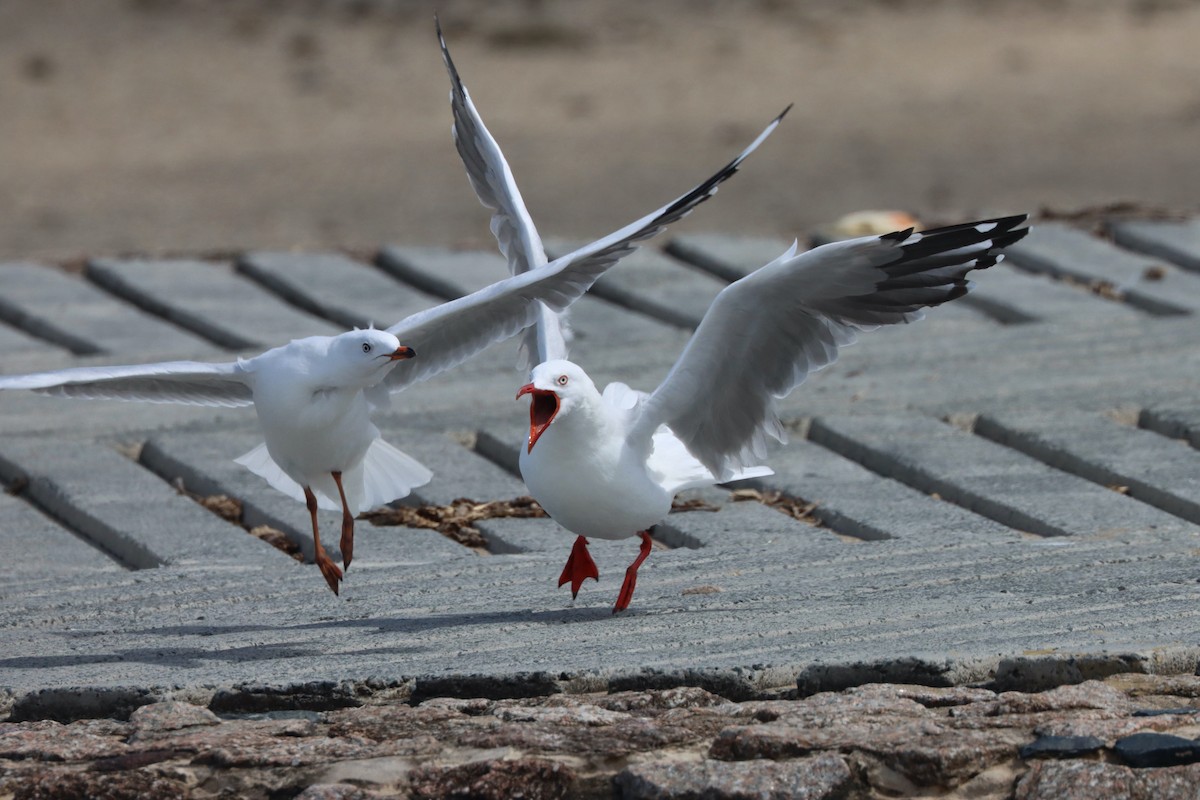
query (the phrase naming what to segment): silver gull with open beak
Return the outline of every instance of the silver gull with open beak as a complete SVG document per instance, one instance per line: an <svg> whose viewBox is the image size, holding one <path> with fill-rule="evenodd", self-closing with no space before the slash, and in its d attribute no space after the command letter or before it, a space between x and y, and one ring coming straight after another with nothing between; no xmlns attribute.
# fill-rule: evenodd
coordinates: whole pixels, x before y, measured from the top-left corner
<svg viewBox="0 0 1200 800"><path fill-rule="evenodd" d="M537 310L537 323L526 332L522 347L533 368L530 381L517 392L531 397L529 434L520 452L520 471L532 495L558 524L577 536L558 585L570 584L574 597L586 578L598 579L598 570L587 549L587 537L618 539L638 535L642 541L639 555L628 569L613 612L629 607L639 568L651 550L650 528L666 516L677 491L772 474L761 464L768 439L786 439L774 405L813 372L834 362L840 347L853 343L859 331L923 318L923 309L952 300L968 291L967 273L1001 261L1000 250L1025 236L1024 214L917 233L912 229L836 242L799 254L795 244L775 260L721 291L663 384L650 394L614 382L601 393L583 369L567 360L569 333L563 313L542 305ZM453 80L452 102L457 147L481 202L494 210L491 226L513 275L538 271L546 261L543 245L502 154L463 87L443 42L443 54Z"/></svg>

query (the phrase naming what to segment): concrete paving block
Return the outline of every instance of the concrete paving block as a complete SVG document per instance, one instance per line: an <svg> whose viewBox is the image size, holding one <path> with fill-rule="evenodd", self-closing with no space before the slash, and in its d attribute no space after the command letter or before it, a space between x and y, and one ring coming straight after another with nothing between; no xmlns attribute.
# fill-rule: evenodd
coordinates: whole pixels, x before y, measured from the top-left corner
<svg viewBox="0 0 1200 800"><path fill-rule="evenodd" d="M1183 443L1171 441L1156 433L1121 424L1100 414L1056 411L1037 415L1013 411L984 414L977 421L973 430L981 436L1025 453L1048 465L1107 487L1122 486L1128 495L1191 522L1200 524L1200 453Z"/></svg>
<svg viewBox="0 0 1200 800"><path fill-rule="evenodd" d="M0 655L0 686L20 709L51 698L118 696L263 683L281 688L314 680L340 687L411 683L431 695L464 686L521 694L595 687L701 685L745 695L806 680L854 680L856 665L900 675L905 665L924 664L932 681L1021 683L1032 651L1046 651L1042 676L1083 663L1106 669L1194 670L1200 586L1194 579L1199 527L1006 447L927 417L935 413L983 414L1016 426L1045 413L1143 409L1138 442L1196 431L1195 379L1200 330L1189 318L1156 316L1080 293L1068 317L1034 289L1043 278L1018 273L998 294L1020 312L1043 306L1053 319L1020 325L958 324L936 313L920 324L871 334L782 403L788 421L816 420L813 439L773 450L767 460L778 474L761 485L820 502L816 514L830 527L811 527L754 501L730 502L722 489L710 493L720 511L673 513L655 532L659 543L643 567L630 612L614 617L610 608L638 540L593 541L601 581L587 582L576 601L556 583L573 538L549 519L479 521L494 553L477 554L432 531L357 525L360 546L339 598L331 595L316 571L267 548L270 563L225 557L154 569L77 571L66 580L48 564L30 564L0 592L0 624L9 652ZM147 459L160 442L176 462L243 497L250 512L267 508L303 533L309 524L304 506L270 489L229 460L258 442L251 412L63 401L18 392L0 398L0 479L15 477L32 463L73 489L69 500L114 514L110 495L134 503L121 520L167 520L192 543L246 534L174 493L166 482L112 451L96 461L106 441L142 442ZM512 398L523 377L513 370L516 346L512 343L408 390L379 419L388 439L434 466L438 494L504 494L519 488L512 461L528 425L528 407ZM614 379L652 390L680 351L658 344L689 333L592 297L577 306L577 328L597 338L580 343L580 360L600 385ZM1065 428L1067 452L1169 488L1190 465L1124 447L1120 439ZM45 520L34 484L25 496L0 503L0 542L16 541ZM56 353L0 350L0 369L11 373L102 361ZM483 284L505 274L497 256L441 254L421 270L432 282L455 257ZM129 468L156 487L142 492L123 476ZM1061 258L1087 267L1087 251L1067 248ZM357 289L350 284L326 295L339 303ZM20 510L16 535L7 524L10 503ZM188 519L201 513L208 528L198 534ZM631 335L633 319L659 334ZM62 553L89 560L82 542ZM181 506L159 511L162 492ZM460 443L479 430L474 452ZM671 284L653 291L672 301ZM1193 454L1180 442L1156 443Z"/></svg>
<svg viewBox="0 0 1200 800"><path fill-rule="evenodd" d="M288 561L287 557L184 496L138 464L109 446L38 437L7 439L0 450L0 463L6 480L26 479L28 496L35 504L130 567L141 569L171 564L191 566L226 563L272 565Z"/></svg>
<svg viewBox="0 0 1200 800"><path fill-rule="evenodd" d="M1114 240L1119 246L1170 262L1184 269L1194 272L1200 272L1200 219L1182 220L1131 220L1114 222L1108 226Z"/></svg>
<svg viewBox="0 0 1200 800"><path fill-rule="evenodd" d="M438 298L407 286L373 265L364 264L339 254L317 254L274 252L251 252L238 259L236 269L298 308L319 317L330 320L346 329L367 327L388 328L411 314L441 303Z"/></svg>
<svg viewBox="0 0 1200 800"><path fill-rule="evenodd" d="M606 272L592 287L591 293L618 305L680 328L694 329L726 282L676 261L651 248L640 247ZM564 255L584 242L547 241L547 250L554 256Z"/></svg>
<svg viewBox="0 0 1200 800"><path fill-rule="evenodd" d="M520 479L519 460L520 447L527 440L529 427L527 409L523 414L519 412L501 421L491 422L477 430L475 448L477 452L499 466L510 474Z"/></svg>
<svg viewBox="0 0 1200 800"><path fill-rule="evenodd" d="M807 441L792 441L766 460L776 473L759 481L762 485L818 505L812 514L836 533L871 540L897 538L935 541L965 536L1011 539L1018 534L1008 527L956 505L936 499L899 481L883 477L853 461Z"/></svg>
<svg viewBox="0 0 1200 800"><path fill-rule="evenodd" d="M1182 588L1183 565L1163 561L1158 583L1138 586L1129 579L1145 566L1137 549L1101 540L1084 554L1065 547L1034 553L1022 562L1024 579L1013 592L1002 575L963 570L961 561L938 563L935 550L885 542L840 547L845 553L883 556L839 562L840 566L778 558L769 550L752 565L715 550L701 563L702 551L655 551L646 563L631 612L613 618L609 610L624 564L601 559L601 584L587 583L576 602L554 585L560 563L526 556L463 559L423 569L367 572L352 601L303 592L307 585L290 575L266 587L233 573L153 575L144 587L160 597L148 613L119 602L110 617L92 617L88 608L123 589L56 610L57 619L75 630L69 642L48 637L35 609L31 626L13 630L14 657L0 659L7 684L19 690L66 685L83 668L94 686L230 685L269 672L280 685L318 679L341 680L349 663L357 674L380 680L486 675L494 679L537 671L627 679L640 675L686 682L685 671L744 669L748 663L771 664L783 673L840 654L833 663L936 653L957 663L982 658L994 665L997 652L1019 652L1048 644L1044 632L1052 628L1054 646L1103 648L1121 643L1113 614L1124 603L1119 622L1136 620L1142 636L1171 636L1162 621L1198 598L1198 590ZM1134 596L1102 582L1101 576L1127 582ZM984 550L994 556L1013 545L993 546Z"/></svg>
<svg viewBox="0 0 1200 800"><path fill-rule="evenodd" d="M1042 320L1063 321L1082 319L1093 321L1108 319L1135 319L1146 313L1131 305L1105 299L1083 287L1054 280L1047 276L1021 271L1003 262L986 270L971 274L977 286L959 301L983 310L990 316L1002 322L1018 324Z"/></svg>
<svg viewBox="0 0 1200 800"><path fill-rule="evenodd" d="M61 347L31 335L19 327L7 322L10 317L19 318L21 311L5 304L4 300L0 297L0 351L11 353L20 352L25 354L55 357L65 352Z"/></svg>
<svg viewBox="0 0 1200 800"><path fill-rule="evenodd" d="M733 282L769 263L784 253L792 243L781 239L738 237L709 234L692 234L674 238L665 249L669 255L728 282ZM953 322L988 327L997 319L1011 321L994 315L990 310L978 307L965 300L943 306L934 313L945 323ZM801 245L800 252L808 249Z"/></svg>
<svg viewBox="0 0 1200 800"><path fill-rule="evenodd" d="M133 354L151 352L220 352L212 344L129 303L120 301L78 276L70 275L58 269L26 263L0 264L0 318L76 354Z"/></svg>
<svg viewBox="0 0 1200 800"><path fill-rule="evenodd" d="M726 282L731 283L766 265L784 253L791 245L793 241L774 237L747 237L705 233L677 235L669 241L664 249L667 254L681 261L708 272Z"/></svg>
<svg viewBox="0 0 1200 800"><path fill-rule="evenodd" d="M408 430L391 426L381 429L385 438L424 464L435 473L430 483L416 489L404 502L408 505L447 505L460 498L468 498L475 501L510 500L528 493L520 479L515 477L449 435Z"/></svg>
<svg viewBox="0 0 1200 800"><path fill-rule="evenodd" d="M940 497L1015 529L1045 536L1128 536L1186 530L1188 526L1178 518L1067 473L1053 469L1032 458L930 418L897 416L884 418L850 417L824 417L814 420L808 438L862 464L869 469Z"/></svg>
<svg viewBox="0 0 1200 800"><path fill-rule="evenodd" d="M142 446L141 461L168 482L179 479L188 490L203 495L225 494L243 503L243 524L250 528L267 525L280 531L301 549L307 563L312 563L315 554L310 518L304 503L286 496L232 460L260 443L256 432L207 431L157 435ZM354 567L378 564L425 563L432 559L459 557L467 550L435 531L373 525L360 519L356 524ZM339 546L342 513L323 509L317 513L323 545L335 562L341 558Z"/></svg>
<svg viewBox="0 0 1200 800"><path fill-rule="evenodd" d="M523 519L499 518L480 522L478 526L487 539L489 551L494 554L506 554L562 551L562 559L565 564L573 539L571 535L550 519Z"/></svg>
<svg viewBox="0 0 1200 800"><path fill-rule="evenodd" d="M572 334L570 345L572 359L584 362L602 353L631 348L659 347L669 351L681 352L689 334L676 327L638 313L634 313L596 296L585 295L569 307L568 320ZM451 299L476 291L508 276L507 264L499 255L492 253L463 253L425 248L390 248L381 251L380 264L399 278L438 292L442 298Z"/></svg>
<svg viewBox="0 0 1200 800"><path fill-rule="evenodd" d="M804 385L779 404L786 417L814 415L834 406L834 413L859 409L877 414L880 407L919 407L938 413L974 412L996 406L1062 402L1073 407L1112 408L1123 404L1148 405L1194 391L1194 379L1186 367L1196 356L1200 328L1188 318L1156 318L1081 329L1069 324L1003 326L988 336L949 335L923 324L889 329L862 337L857 345L843 349L837 365L809 377Z"/></svg>
<svg viewBox="0 0 1200 800"><path fill-rule="evenodd" d="M1187 441L1194 448L1200 448L1200 403L1184 402L1186 403L1157 405L1144 409L1140 412L1138 423L1140 427L1154 431L1158 434Z"/></svg>
<svg viewBox="0 0 1200 800"><path fill-rule="evenodd" d="M227 264L193 260L130 260L100 259L88 263L87 277L115 295L189 330L228 350L255 351L284 344L292 339L315 335L332 335L342 331L341 327L296 309L248 279L233 272Z"/></svg>
<svg viewBox="0 0 1200 800"><path fill-rule="evenodd" d="M77 535L37 509L24 499L0 492L0 539L9 562L9 578L0 589L0 596L6 596L20 584L38 580L71 581L89 573L124 571L124 567L103 550L99 549L91 542Z"/></svg>
<svg viewBox="0 0 1200 800"><path fill-rule="evenodd" d="M837 538L832 531L796 520L762 503L752 500L726 503L716 511L693 510L684 512L674 512L656 526L653 536L674 548L729 548L755 553L764 551L774 552L781 558L795 550L797 540L822 539L834 546L849 546Z"/></svg>
<svg viewBox="0 0 1200 800"><path fill-rule="evenodd" d="M495 251L465 251L443 248L388 245L379 250L377 264L382 270L403 282L431 295L445 299L455 299L509 275L506 261Z"/></svg>
<svg viewBox="0 0 1200 800"><path fill-rule="evenodd" d="M1088 233L1060 223L1040 223L1033 226L1029 235L1006 251L1009 261L1022 269L1106 286L1127 302L1151 313L1164 315L1193 313L1200 308L1200 276L1186 272L1170 264L1120 248Z"/></svg>

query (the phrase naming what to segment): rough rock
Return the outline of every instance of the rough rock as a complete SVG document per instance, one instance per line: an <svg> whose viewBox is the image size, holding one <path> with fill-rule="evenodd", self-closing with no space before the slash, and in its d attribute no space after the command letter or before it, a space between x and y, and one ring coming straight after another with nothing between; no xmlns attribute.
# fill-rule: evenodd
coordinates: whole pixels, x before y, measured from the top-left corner
<svg viewBox="0 0 1200 800"><path fill-rule="evenodd" d="M1195 800L1200 782L1200 765L1156 769L1136 770L1119 765L1089 761L1040 761L1018 782L1014 796L1015 800L1094 800L1098 798L1123 798L1129 800Z"/></svg>
<svg viewBox="0 0 1200 800"><path fill-rule="evenodd" d="M1060 758L1079 757L1099 750L1105 746L1104 740L1091 736L1041 736L1035 741L1020 748L1018 755L1023 759L1027 760L1035 758Z"/></svg>
<svg viewBox="0 0 1200 800"><path fill-rule="evenodd" d="M531 759L478 761L455 767L424 767L414 771L411 777L411 792L413 797L432 800L507 800L514 797L526 800L556 800L567 797L576 777L570 768L556 762L530 758Z"/></svg>
<svg viewBox="0 0 1200 800"><path fill-rule="evenodd" d="M351 784L315 784L296 795L295 800L370 800L380 795L368 792Z"/></svg>
<svg viewBox="0 0 1200 800"><path fill-rule="evenodd" d="M225 717L199 705L174 702L145 703L127 719L86 719L65 724L48 719L0 723L0 797L230 797L354 800L389 797L589 797L924 797L1025 798L1122 796L1135 798L1192 797L1200 765L1133 768L1116 762L1136 745L1161 763L1186 749L1189 759L1200 733L1193 681L1170 678L1116 676L1034 694L1000 693L978 688L875 684L799 698L736 702L700 687L548 695L519 698L387 695L336 684L337 698L363 697L360 707L332 701L322 710L260 710L266 690L247 694L247 709L228 708L232 693L218 694ZM1054 736L1092 736L1084 742L1055 740Z"/></svg>
<svg viewBox="0 0 1200 800"><path fill-rule="evenodd" d="M1200 760L1200 742L1179 736L1156 733L1139 733L1123 738L1115 743L1113 750L1127 765L1136 768L1167 767L1194 763Z"/></svg>
<svg viewBox="0 0 1200 800"><path fill-rule="evenodd" d="M852 781L852 774L844 759L831 753L783 762L724 762L708 760L697 763L674 763L641 765L625 769L614 778L614 786L621 800L747 800L830 800L844 796Z"/></svg>
<svg viewBox="0 0 1200 800"><path fill-rule="evenodd" d="M168 701L141 706L131 713L129 722L135 731L133 739L148 737L164 731L170 731L199 726L218 725L221 719L209 709L178 701Z"/></svg>
<svg viewBox="0 0 1200 800"><path fill-rule="evenodd" d="M71 772L58 770L34 774L23 781L11 791L13 800L147 800L187 800L194 795L184 781L140 771L113 773Z"/></svg>

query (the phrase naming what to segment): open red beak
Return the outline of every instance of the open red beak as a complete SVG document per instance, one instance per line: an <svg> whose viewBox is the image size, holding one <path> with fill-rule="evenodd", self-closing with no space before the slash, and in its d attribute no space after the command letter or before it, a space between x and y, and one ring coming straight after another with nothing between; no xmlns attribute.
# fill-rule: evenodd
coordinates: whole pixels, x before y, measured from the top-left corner
<svg viewBox="0 0 1200 800"><path fill-rule="evenodd" d="M553 421L559 410L559 397L552 391L538 389L531 383L521 387L516 395L518 399L523 395L528 394L532 395L530 410L530 428L527 452L531 452L536 442Z"/></svg>
<svg viewBox="0 0 1200 800"><path fill-rule="evenodd" d="M390 354L389 358L393 361L410 359L416 357L416 351L410 347L402 345Z"/></svg>

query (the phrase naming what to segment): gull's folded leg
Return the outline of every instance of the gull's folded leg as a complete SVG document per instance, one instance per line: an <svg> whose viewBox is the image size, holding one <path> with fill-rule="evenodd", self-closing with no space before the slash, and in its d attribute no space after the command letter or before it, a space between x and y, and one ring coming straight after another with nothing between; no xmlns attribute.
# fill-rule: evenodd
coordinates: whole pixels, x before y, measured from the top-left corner
<svg viewBox="0 0 1200 800"><path fill-rule="evenodd" d="M343 575L342 571L329 558L320 542L317 515L318 504L315 496L308 486L303 487L307 505L312 521L315 555L315 562L325 578L327 583L335 595L339 594L339 584Z"/></svg>
<svg viewBox="0 0 1200 800"><path fill-rule="evenodd" d="M598 581L598 570L587 548L587 538L578 535L558 583L559 588L570 581L573 599L577 597L578 592L585 579L589 578Z"/></svg>
<svg viewBox="0 0 1200 800"><path fill-rule="evenodd" d="M347 570L353 557L354 517L349 509L342 483L342 474L339 470L331 473L331 474L338 489L343 511L342 525L340 543L340 548L343 558L343 565Z"/></svg>
<svg viewBox="0 0 1200 800"><path fill-rule="evenodd" d="M648 556L652 547L652 540L648 531L643 531L638 534L642 540L639 555L627 570L617 601L613 609L614 614L628 608L636 585L637 573L638 569Z"/></svg>

